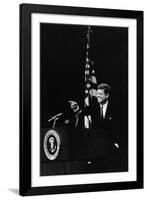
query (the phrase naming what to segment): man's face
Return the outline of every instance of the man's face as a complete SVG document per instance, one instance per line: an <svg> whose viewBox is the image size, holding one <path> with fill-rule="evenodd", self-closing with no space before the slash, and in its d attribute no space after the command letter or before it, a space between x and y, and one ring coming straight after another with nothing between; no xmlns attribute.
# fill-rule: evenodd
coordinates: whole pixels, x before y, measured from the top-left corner
<svg viewBox="0 0 147 200"><path fill-rule="evenodd" d="M109 96L109 94L105 94L104 89L98 89L97 92L97 98L98 102L102 104L105 103Z"/></svg>

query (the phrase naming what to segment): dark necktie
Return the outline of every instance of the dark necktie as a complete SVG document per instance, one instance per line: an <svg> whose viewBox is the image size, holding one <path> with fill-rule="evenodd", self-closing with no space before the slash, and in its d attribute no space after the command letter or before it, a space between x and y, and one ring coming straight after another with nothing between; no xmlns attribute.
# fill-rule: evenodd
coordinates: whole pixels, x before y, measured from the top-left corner
<svg viewBox="0 0 147 200"><path fill-rule="evenodd" d="M100 118L103 119L103 106L104 105L100 106Z"/></svg>

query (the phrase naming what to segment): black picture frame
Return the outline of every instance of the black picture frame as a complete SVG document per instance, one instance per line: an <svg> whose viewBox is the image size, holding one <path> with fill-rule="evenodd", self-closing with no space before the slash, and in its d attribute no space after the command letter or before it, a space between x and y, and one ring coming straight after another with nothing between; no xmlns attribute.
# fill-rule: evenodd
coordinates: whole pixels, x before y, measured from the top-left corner
<svg viewBox="0 0 147 200"><path fill-rule="evenodd" d="M90 8L74 7L58 6L48 5L26 4L21 4L20 7L20 141L20 159L20 163L19 170L20 168L19 179L19 194L23 196L34 195L53 194L66 193L85 192L100 191L132 189L136 189L143 188L143 11L118 10L108 9ZM32 139L31 134L32 121L31 114L32 105L31 100L32 95L31 80L32 71L31 67L32 59L32 49L31 32L32 30L31 17L33 13L44 14L54 14L83 16L98 17L103 17L125 19L136 19L137 25L137 57L136 55L137 63L137 87L136 85L137 94L136 98L137 104L136 112L137 120L137 124L133 124L137 127L137 143L136 158L137 162L136 167L136 180L134 181L113 182L101 183L73 184L68 185L46 186L32 186L31 175L32 177L31 165L31 161L32 157L31 152L32 145L31 143Z"/></svg>

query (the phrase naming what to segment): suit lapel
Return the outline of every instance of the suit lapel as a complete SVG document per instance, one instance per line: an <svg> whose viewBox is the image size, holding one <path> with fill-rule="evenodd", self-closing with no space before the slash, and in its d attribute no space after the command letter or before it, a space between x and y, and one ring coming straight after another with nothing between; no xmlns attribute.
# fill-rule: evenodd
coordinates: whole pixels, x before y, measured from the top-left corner
<svg viewBox="0 0 147 200"><path fill-rule="evenodd" d="M111 118L112 112L110 104L110 102L108 102L107 109L106 110L105 119L107 119Z"/></svg>

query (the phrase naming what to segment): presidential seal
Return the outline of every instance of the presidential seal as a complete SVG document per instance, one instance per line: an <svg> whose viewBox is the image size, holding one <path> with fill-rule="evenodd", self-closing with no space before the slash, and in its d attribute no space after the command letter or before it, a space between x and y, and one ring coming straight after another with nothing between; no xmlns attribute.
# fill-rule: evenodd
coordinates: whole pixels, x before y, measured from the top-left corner
<svg viewBox="0 0 147 200"><path fill-rule="evenodd" d="M45 154L49 160L55 160L58 156L60 148L60 145L61 141L59 135L57 131L53 129L51 129L45 134L44 141L44 150Z"/></svg>

